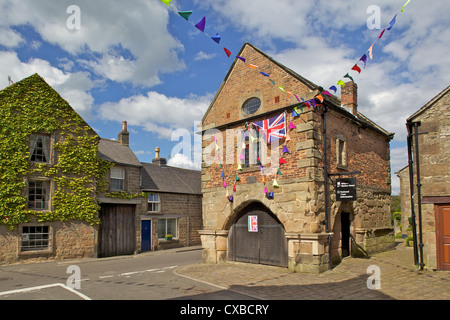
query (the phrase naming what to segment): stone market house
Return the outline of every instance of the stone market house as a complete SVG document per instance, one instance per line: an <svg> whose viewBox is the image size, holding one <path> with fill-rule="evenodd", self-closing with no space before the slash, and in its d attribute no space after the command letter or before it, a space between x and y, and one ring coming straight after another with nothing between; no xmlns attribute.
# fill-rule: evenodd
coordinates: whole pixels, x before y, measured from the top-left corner
<svg viewBox="0 0 450 320"><path fill-rule="evenodd" d="M419 267L431 270L450 270L450 168L449 164L450 150L450 85L407 119L409 154L409 165L399 172L400 181L402 186L401 190L403 222L412 216L413 232L416 236L414 246L415 262ZM414 178L410 184L410 173Z"/></svg>
<svg viewBox="0 0 450 320"><path fill-rule="evenodd" d="M220 263L228 260L282 266L296 272L323 272L347 256L368 255L393 248L394 238L390 209L391 178L390 173L390 140L394 137L357 111L357 86L352 82L346 83L341 92L341 99L323 95L323 103L316 98L317 108L300 104L293 93L306 100L313 99L322 89L276 61L252 45L246 42L238 55L247 61L236 58L202 120L203 143L202 190L203 230L200 231L203 249L202 260L207 263ZM275 117L286 112L286 128L291 122L296 128L286 129L289 137L281 139L278 150L285 163L279 164L278 158L260 168L265 154L256 152L266 146L268 150L264 162L276 152L276 143L267 144L251 123ZM335 188L338 178L356 178L356 201L337 201ZM291 116L295 106L300 116ZM254 161L254 152L261 157Z"/></svg>
<svg viewBox="0 0 450 320"><path fill-rule="evenodd" d="M149 195L144 204L145 208L140 217L141 225L141 250L143 251L163 249L196 245L200 245L200 236L198 231L202 229L202 213L201 172L198 170L190 170L168 166L165 158L160 157L160 148L155 148L156 155L151 164L149 163L143 163L142 172L142 190ZM171 235L173 239L168 239L166 235Z"/></svg>

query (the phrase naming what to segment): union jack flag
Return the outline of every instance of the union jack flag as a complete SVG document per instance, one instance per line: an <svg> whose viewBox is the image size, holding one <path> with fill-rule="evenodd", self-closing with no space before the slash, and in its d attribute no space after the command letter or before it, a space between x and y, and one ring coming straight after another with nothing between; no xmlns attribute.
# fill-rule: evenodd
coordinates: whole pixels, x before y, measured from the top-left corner
<svg viewBox="0 0 450 320"><path fill-rule="evenodd" d="M275 140L281 139L286 137L286 121L285 112L279 115L265 120L252 122L252 123L258 130L260 134L264 136L266 143L270 143Z"/></svg>

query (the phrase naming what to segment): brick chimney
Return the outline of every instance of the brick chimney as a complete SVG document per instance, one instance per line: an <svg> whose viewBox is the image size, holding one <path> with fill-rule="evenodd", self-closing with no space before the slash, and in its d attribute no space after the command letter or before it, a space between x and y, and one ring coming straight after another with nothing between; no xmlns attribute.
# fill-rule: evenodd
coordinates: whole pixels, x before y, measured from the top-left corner
<svg viewBox="0 0 450 320"><path fill-rule="evenodd" d="M345 83L345 84L341 89L341 105L345 108L355 116L357 116L357 84L352 81L350 81Z"/></svg>
<svg viewBox="0 0 450 320"><path fill-rule="evenodd" d="M122 130L118 135L118 139L119 143L120 143L125 146L129 146L129 133L127 130L127 123L128 122L124 121L122 123Z"/></svg>
<svg viewBox="0 0 450 320"><path fill-rule="evenodd" d="M166 165L167 163L166 159L160 157L160 149L161 148L157 147L155 149L155 157L152 161L152 164L156 164L160 166Z"/></svg>

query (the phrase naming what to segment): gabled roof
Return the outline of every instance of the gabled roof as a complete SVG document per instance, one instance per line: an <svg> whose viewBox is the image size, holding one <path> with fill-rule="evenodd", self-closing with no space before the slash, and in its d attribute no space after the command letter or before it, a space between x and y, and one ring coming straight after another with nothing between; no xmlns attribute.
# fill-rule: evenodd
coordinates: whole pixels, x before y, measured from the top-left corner
<svg viewBox="0 0 450 320"><path fill-rule="evenodd" d="M421 108L408 118L407 121L408 122L412 121L413 119L430 108L431 107L444 96L450 92L450 86L449 86L442 91L442 92L437 95Z"/></svg>
<svg viewBox="0 0 450 320"><path fill-rule="evenodd" d="M141 186L143 190L148 192L150 191L166 193L193 194L201 195L201 171L184 169L163 165L161 166L156 164L142 163L143 167L141 177L142 177Z"/></svg>
<svg viewBox="0 0 450 320"><path fill-rule="evenodd" d="M119 141L105 139L101 138L99 142L98 149L99 153L98 154L101 159L109 161L118 164L141 167L141 164L136 156L132 150L127 146L125 146L118 142Z"/></svg>
<svg viewBox="0 0 450 320"><path fill-rule="evenodd" d="M273 63L296 79L304 84L312 90L319 89L320 87L312 82L301 76L297 73L275 60L270 56L253 45L247 42L242 46L242 47L238 54L239 57L248 45L250 47L268 60ZM213 99L211 103L205 113L201 121L204 122L207 116L214 105L217 98L220 94L232 72L236 64L240 60L237 58L235 58L219 89Z"/></svg>

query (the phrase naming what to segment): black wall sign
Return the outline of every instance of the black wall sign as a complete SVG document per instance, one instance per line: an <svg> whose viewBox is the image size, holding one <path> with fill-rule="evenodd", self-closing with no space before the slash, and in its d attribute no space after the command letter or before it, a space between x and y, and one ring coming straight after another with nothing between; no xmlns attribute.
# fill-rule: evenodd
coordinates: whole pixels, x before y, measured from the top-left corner
<svg viewBox="0 0 450 320"><path fill-rule="evenodd" d="M336 201L355 201L356 199L356 178L341 178L336 180Z"/></svg>

